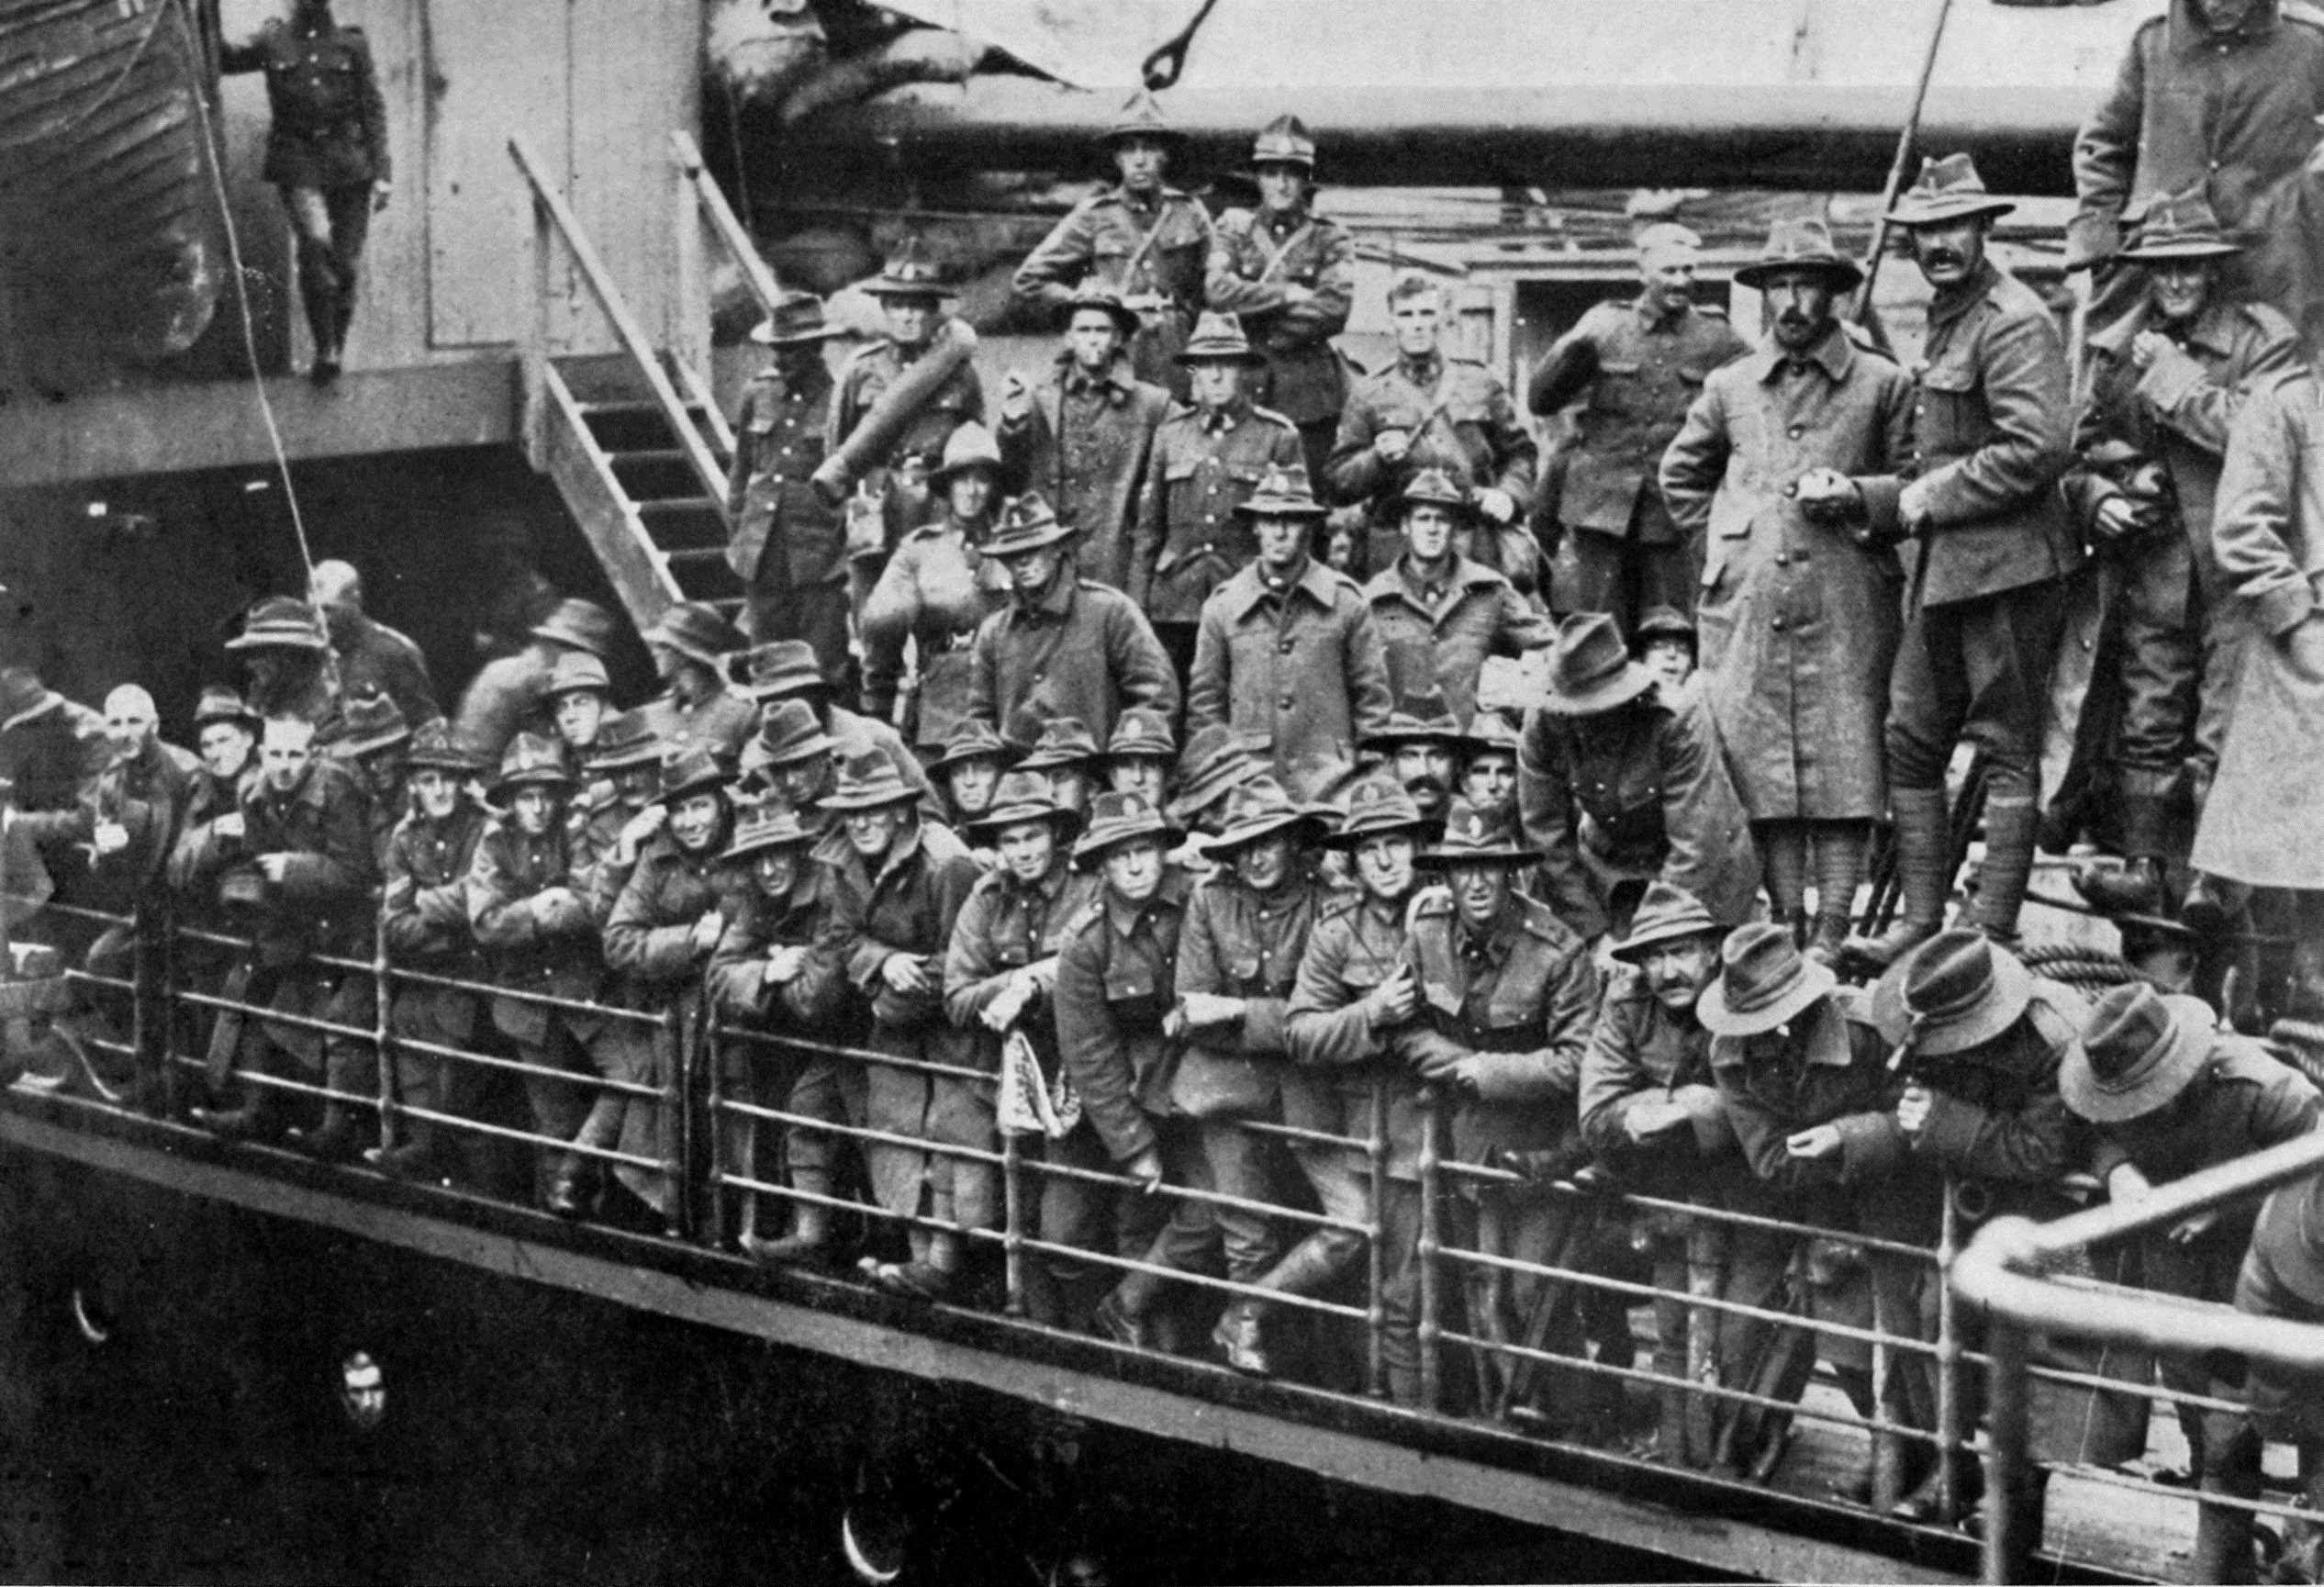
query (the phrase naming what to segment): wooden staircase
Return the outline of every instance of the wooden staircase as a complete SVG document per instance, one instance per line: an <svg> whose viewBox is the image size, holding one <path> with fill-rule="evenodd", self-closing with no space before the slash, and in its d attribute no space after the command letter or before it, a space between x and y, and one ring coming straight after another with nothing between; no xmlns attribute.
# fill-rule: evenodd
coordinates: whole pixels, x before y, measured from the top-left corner
<svg viewBox="0 0 2324 1587"><path fill-rule="evenodd" d="M743 606L743 588L724 556L730 531L725 482L735 447L732 429L714 400L707 376L707 295L698 294L700 336L665 338L688 346L659 345L636 318L562 194L520 136L510 140L510 153L531 188L534 206L533 266L540 313L524 353L525 410L521 430L532 465L552 478L633 623L642 630L676 601L709 601L732 619ZM697 283L701 221L736 260L765 308L771 309L776 284L684 133L672 134L679 186L680 257ZM550 348L551 260L560 248L609 324L618 353L559 354Z"/></svg>

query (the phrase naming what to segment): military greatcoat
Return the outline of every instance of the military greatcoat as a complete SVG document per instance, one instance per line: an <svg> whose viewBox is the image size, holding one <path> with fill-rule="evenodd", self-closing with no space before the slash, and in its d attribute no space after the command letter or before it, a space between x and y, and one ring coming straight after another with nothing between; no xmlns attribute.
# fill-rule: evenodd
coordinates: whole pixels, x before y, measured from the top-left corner
<svg viewBox="0 0 2324 1587"><path fill-rule="evenodd" d="M1894 553L1860 549L1841 526L1813 523L1797 509L1792 488L1806 471L1823 465L1852 476L1901 469L1910 451L1913 392L1910 378L1888 361L1855 349L1836 323L1799 359L1771 344L1712 374L1661 463L1660 488L1675 522L1706 548L1697 614L1702 673L1737 792L1752 820L1872 820L1884 809L1883 732L1900 623L1901 568Z"/></svg>
<svg viewBox="0 0 2324 1587"><path fill-rule="evenodd" d="M1031 408L1021 419L1003 418L997 432L1008 487L1013 495L1035 490L1052 506L1061 521L1078 531L1078 564L1085 576L1120 589L1129 587L1132 531L1155 434L1172 408L1168 390L1138 378L1127 356L1120 356L1098 377L1082 372L1067 352L1060 352L1049 374L1033 388Z"/></svg>
<svg viewBox="0 0 2324 1587"><path fill-rule="evenodd" d="M1131 546L1126 593L1157 623L1193 623L1210 594L1252 560L1257 550L1250 531L1235 511L1252 493L1269 466L1290 467L1302 461L1299 433L1286 418L1241 398L1212 413L1192 406L1174 409L1158 429L1149 457Z"/></svg>

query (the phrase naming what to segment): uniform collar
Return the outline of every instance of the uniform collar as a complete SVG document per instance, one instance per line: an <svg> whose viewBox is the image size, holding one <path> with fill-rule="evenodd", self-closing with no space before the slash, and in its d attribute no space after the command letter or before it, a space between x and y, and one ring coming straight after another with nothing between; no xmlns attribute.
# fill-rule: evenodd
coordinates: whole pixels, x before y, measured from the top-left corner
<svg viewBox="0 0 2324 1587"><path fill-rule="evenodd" d="M1674 328L1692 313L1692 305L1684 298L1679 299L1667 308L1658 312L1651 305L1648 296L1642 291L1629 307L1642 326L1650 331Z"/></svg>
<svg viewBox="0 0 2324 1587"><path fill-rule="evenodd" d="M1252 406L1248 396L1239 392L1232 400L1214 410L1202 409L1199 406L1195 410L1198 426L1208 433L1217 434L1238 425L1250 414Z"/></svg>
<svg viewBox="0 0 2324 1587"><path fill-rule="evenodd" d="M1454 936L1456 948L1464 951L1473 948L1480 951L1488 961L1497 966L1507 958L1524 918L1524 903L1513 889L1499 913L1481 932L1470 926L1456 903Z"/></svg>
<svg viewBox="0 0 2324 1587"><path fill-rule="evenodd" d="M1124 184L1118 183L1103 195L1103 200L1134 211L1139 211L1148 207L1132 197ZM1173 201L1185 198L1185 194L1165 183L1158 187L1152 207L1157 210L1168 206Z"/></svg>
<svg viewBox="0 0 2324 1587"><path fill-rule="evenodd" d="M1280 592L1286 601L1294 594L1303 591L1319 606L1328 610L1334 603L1334 576L1326 566L1311 555L1301 576ZM1262 600L1278 592L1259 572L1259 564L1256 559L1245 566L1235 577L1244 585L1238 615L1246 614Z"/></svg>
<svg viewBox="0 0 2324 1587"><path fill-rule="evenodd" d="M1078 581L1076 565L1068 559L1062 559L1056 575L1049 589L1030 609L1016 599L1012 589L1007 609L1012 623L1022 623L1048 619L1062 622L1070 615Z"/></svg>
<svg viewBox="0 0 2324 1587"><path fill-rule="evenodd" d="M1036 895L1051 904L1055 902L1070 878L1071 866L1065 844L1060 843L1049 868L1041 878L1029 885L1019 882L1012 873L1002 867L1003 887L1012 896Z"/></svg>
<svg viewBox="0 0 2324 1587"><path fill-rule="evenodd" d="M2202 22L2191 0L2173 0L2169 14L2173 52L2184 57L2218 47L2222 42L2245 43L2261 40L2275 30L2279 17L2277 0L2264 0L2235 28L2223 33L2211 28Z"/></svg>
<svg viewBox="0 0 2324 1587"><path fill-rule="evenodd" d="M1069 350L1061 349L1056 356L1058 385L1064 392L1077 395L1097 386L1116 405L1127 399L1134 385L1134 372L1126 354L1118 353L1103 371L1093 376L1084 372L1074 359Z"/></svg>
<svg viewBox="0 0 2324 1587"><path fill-rule="evenodd" d="M1109 922L1117 935L1127 938L1144 919L1161 910L1178 911L1183 908L1190 881L1190 874L1181 867L1166 862L1164 872L1155 893L1143 903L1132 904L1123 900L1109 886L1104 888L1104 910Z"/></svg>
<svg viewBox="0 0 2324 1587"><path fill-rule="evenodd" d="M1422 359L1413 360L1399 356L1396 365L1397 372L1409 383L1424 388L1433 388L1442 376L1445 366L1445 360L1442 349L1434 349Z"/></svg>
<svg viewBox="0 0 2324 1587"><path fill-rule="evenodd" d="M1415 581L1409 554L1399 556L1391 567L1375 576L1365 592L1370 597L1401 593L1422 604L1426 605L1425 588ZM1464 592L1474 587L1491 586L1500 581L1502 576L1455 551L1439 587L1442 593Z"/></svg>
<svg viewBox="0 0 2324 1587"><path fill-rule="evenodd" d="M1835 385L1844 383L1850 373L1856 356L1845 329L1835 319L1807 350L1802 362L1820 367ZM1793 361L1792 354L1782 347L1771 336L1759 353L1758 379L1763 383L1771 381Z"/></svg>
<svg viewBox="0 0 2324 1587"><path fill-rule="evenodd" d="M1255 213L1260 229L1279 238L1294 231L1310 222L1312 218L1307 205L1303 202L1281 213L1261 209Z"/></svg>

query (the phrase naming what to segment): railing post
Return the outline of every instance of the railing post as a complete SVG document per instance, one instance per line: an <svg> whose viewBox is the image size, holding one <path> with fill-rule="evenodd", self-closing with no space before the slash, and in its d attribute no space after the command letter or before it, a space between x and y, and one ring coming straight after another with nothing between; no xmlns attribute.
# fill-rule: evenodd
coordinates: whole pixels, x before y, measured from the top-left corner
<svg viewBox="0 0 2324 1587"><path fill-rule="evenodd" d="M1961 1415L1965 1402L1960 1379L1962 1369L1957 1296L1951 1273L1960 1245L1959 1222L1952 1176L1945 1177L1937 1268L1939 1296L1937 1354L1937 1394L1939 1508L1941 1524L1951 1525L1960 1515L1960 1496L1955 1488L1960 1461L1957 1449L1964 1441Z"/></svg>
<svg viewBox="0 0 2324 1587"><path fill-rule="evenodd" d="M1438 1341L1441 1326L1440 1277L1437 1265L1441 1191L1438 1136L1440 1122L1434 1088L1422 1090L1423 1125L1418 1162L1420 1207L1416 1256L1419 1267L1420 1315L1416 1330L1422 1403L1427 1410L1441 1411L1443 1407Z"/></svg>
<svg viewBox="0 0 2324 1587"><path fill-rule="evenodd" d="M687 1020L685 1000L673 998L663 1018L663 1035L669 1045L670 1061L665 1072L662 1103L665 1117L663 1166L667 1188L665 1230L673 1238L683 1238L690 1230L688 1197L691 1179L686 1169L693 1158L692 1119L687 1106L694 1044L690 1037L699 1034L700 1022Z"/></svg>
<svg viewBox="0 0 2324 1587"><path fill-rule="evenodd" d="M1023 1212L1021 1139L1017 1132L1004 1128L999 1132L1002 1158L1004 1209L1003 1247L1006 1313L1013 1318L1026 1315L1022 1215Z"/></svg>
<svg viewBox="0 0 2324 1587"><path fill-rule="evenodd" d="M757 1178L751 1153L744 1152L740 1162L729 1164L727 1149L730 1133L726 1117L723 1059L716 1006L706 995L701 1017L702 1039L707 1056L707 1068L703 1083L708 1146L708 1170L701 1175L704 1200L699 1227L707 1227L710 1243L722 1251L732 1246L732 1229L729 1215L730 1196L722 1179L730 1170L748 1179ZM754 1198L756 1191L743 1190L739 1193Z"/></svg>
<svg viewBox="0 0 2324 1587"><path fill-rule="evenodd" d="M1991 1584L2028 1581L2033 1550L2039 1539L2030 1534L2036 1512L2023 1499L2032 1475L2028 1459L2028 1338L2023 1327L1994 1314L1986 1341L1990 1358L1990 1436L1984 1501L1983 1580Z"/></svg>
<svg viewBox="0 0 2324 1587"><path fill-rule="evenodd" d="M1387 1096L1385 1078L1375 1076L1370 1083L1368 1101L1367 1147L1369 1192L1367 1302L1368 1345L1367 1358L1367 1392L1377 1399L1386 1393L1386 1317L1384 1294L1387 1274L1385 1242L1385 1213L1388 1195L1387 1163Z"/></svg>
<svg viewBox="0 0 2324 1587"><path fill-rule="evenodd" d="M132 1041L136 1078L135 1101L140 1111L151 1116L165 1115L169 1111L169 1012L166 995L167 901L163 896L151 894L136 905L132 919Z"/></svg>
<svg viewBox="0 0 2324 1587"><path fill-rule="evenodd" d="M391 1023L392 993L388 977L388 947L385 911L382 908L375 916L372 973L374 993L374 1034L377 1070L378 1121L378 1147L384 1153L396 1147L397 1133L395 1122L397 1077Z"/></svg>
<svg viewBox="0 0 2324 1587"><path fill-rule="evenodd" d="M521 351L522 406L520 430L529 464L536 472L546 472L549 467L547 370L550 347L553 230L549 209L542 196L528 185L527 192L531 218L528 275L531 285L531 312L524 318L525 334Z"/></svg>

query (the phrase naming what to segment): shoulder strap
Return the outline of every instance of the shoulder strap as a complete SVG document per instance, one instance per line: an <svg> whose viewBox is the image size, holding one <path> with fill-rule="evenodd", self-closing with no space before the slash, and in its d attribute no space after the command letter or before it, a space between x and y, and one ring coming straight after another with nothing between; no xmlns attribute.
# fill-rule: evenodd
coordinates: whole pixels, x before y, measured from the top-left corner
<svg viewBox="0 0 2324 1587"><path fill-rule="evenodd" d="M1283 240L1280 244L1266 253L1262 270L1255 279L1255 284L1263 284L1273 276L1291 249L1315 229L1315 221L1312 217Z"/></svg>

